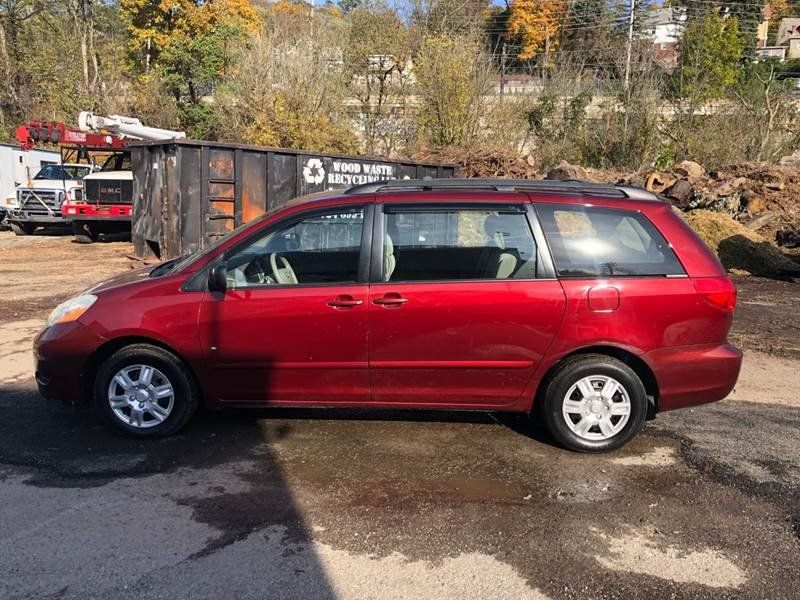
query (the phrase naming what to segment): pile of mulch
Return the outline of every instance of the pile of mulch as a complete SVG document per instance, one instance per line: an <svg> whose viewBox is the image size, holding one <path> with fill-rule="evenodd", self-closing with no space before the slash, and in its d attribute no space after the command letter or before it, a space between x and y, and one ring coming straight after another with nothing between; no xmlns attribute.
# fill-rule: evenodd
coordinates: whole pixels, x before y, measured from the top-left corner
<svg viewBox="0 0 800 600"><path fill-rule="evenodd" d="M800 276L800 265L786 256L768 239L733 219L725 213L700 209L688 212L683 216L686 221L718 256L727 270L734 272L743 272L771 278L786 279Z"/></svg>

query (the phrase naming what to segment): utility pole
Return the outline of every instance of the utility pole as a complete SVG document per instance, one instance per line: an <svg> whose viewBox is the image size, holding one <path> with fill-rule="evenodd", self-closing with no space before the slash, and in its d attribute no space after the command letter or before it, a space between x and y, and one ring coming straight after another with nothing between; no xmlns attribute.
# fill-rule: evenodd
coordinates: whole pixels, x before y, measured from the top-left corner
<svg viewBox="0 0 800 600"><path fill-rule="evenodd" d="M632 47L634 26L635 14L635 0L630 0L630 11L626 55L624 82L624 89L627 90L629 85L631 60L632 56Z"/></svg>
<svg viewBox="0 0 800 600"><path fill-rule="evenodd" d="M500 66L500 100L501 104L503 101L505 89L506 62L507 60L507 47L506 42L503 42L501 47Z"/></svg>

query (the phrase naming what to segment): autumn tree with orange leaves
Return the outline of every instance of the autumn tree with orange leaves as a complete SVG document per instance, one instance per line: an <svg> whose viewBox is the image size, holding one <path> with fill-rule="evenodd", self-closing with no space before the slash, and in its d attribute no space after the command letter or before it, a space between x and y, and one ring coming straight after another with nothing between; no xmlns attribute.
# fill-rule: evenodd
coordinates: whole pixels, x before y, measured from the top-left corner
<svg viewBox="0 0 800 600"><path fill-rule="evenodd" d="M544 52L546 61L550 51L558 44L558 36L567 6L566 0L513 0L510 5L510 12L507 25L507 39L519 40L520 50L517 57L521 60L530 60Z"/></svg>

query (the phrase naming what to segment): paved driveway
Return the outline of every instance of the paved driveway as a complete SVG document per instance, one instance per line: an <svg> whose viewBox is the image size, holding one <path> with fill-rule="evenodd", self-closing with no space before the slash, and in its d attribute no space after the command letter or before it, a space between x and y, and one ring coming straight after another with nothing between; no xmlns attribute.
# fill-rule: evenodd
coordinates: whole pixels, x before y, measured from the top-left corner
<svg viewBox="0 0 800 600"><path fill-rule="evenodd" d="M586 456L560 450L523 418L428 413L287 411L237 412L204 415L175 438L143 443L108 432L88 411L45 403L28 385L6 386L0 395L0 598L429 598L796 597L800 584L800 409L732 402L661 416L629 447L612 455Z"/></svg>

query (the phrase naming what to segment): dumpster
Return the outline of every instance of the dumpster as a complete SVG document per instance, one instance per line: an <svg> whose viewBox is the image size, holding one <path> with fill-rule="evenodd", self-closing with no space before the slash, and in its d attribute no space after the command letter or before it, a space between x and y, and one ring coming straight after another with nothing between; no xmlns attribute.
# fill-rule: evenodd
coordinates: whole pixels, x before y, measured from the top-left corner
<svg viewBox="0 0 800 600"><path fill-rule="evenodd" d="M167 142L144 142L130 146L133 174L132 236L135 254L142 258L154 257L163 260L188 254L203 248L236 227L280 206L297 196L333 189L345 189L352 186L382 180L431 177L442 178L457 176L457 166L451 165L390 160L368 157L348 156L180 139Z"/></svg>

